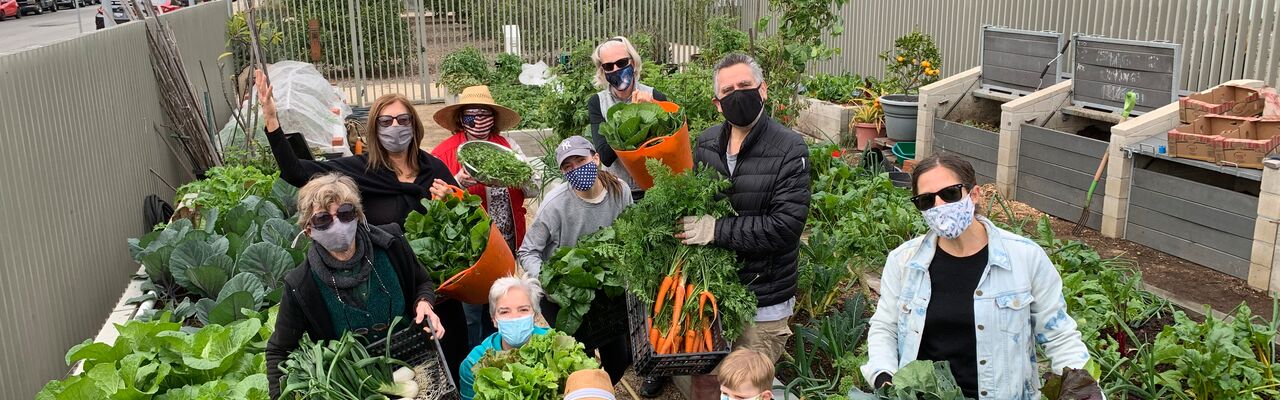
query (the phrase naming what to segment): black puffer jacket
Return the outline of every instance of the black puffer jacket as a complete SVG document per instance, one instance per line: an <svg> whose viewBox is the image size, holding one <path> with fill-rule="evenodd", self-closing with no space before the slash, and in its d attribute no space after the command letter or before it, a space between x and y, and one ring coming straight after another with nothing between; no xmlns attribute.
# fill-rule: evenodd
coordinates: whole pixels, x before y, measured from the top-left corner
<svg viewBox="0 0 1280 400"><path fill-rule="evenodd" d="M740 148L734 173L730 175L726 161L726 151L732 129L728 123L711 127L699 136L694 151L695 163L710 166L731 180L733 186L724 192L738 215L717 220L713 244L736 251L740 262L739 278L756 294L761 308L781 303L796 295L798 249L811 198L810 178L807 146L799 134L764 115L747 136Z"/></svg>

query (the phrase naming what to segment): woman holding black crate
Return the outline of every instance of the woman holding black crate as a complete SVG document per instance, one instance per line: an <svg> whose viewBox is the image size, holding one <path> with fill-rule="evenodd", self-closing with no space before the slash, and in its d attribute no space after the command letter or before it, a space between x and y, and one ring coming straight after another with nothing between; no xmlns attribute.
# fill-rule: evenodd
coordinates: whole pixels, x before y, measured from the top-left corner
<svg viewBox="0 0 1280 400"><path fill-rule="evenodd" d="M397 224L369 225L354 180L337 172L313 177L298 193L299 224L312 243L304 262L286 275L275 328L265 350L271 398L278 398L284 376L279 367L297 347L304 334L315 340L335 340L347 332L354 332L370 343L386 337L393 319L402 317L421 325L434 339L441 340L446 362L454 366L466 357L465 335L455 334L445 337L446 329L442 320L454 322L451 329L458 329L464 319L460 303L453 301L435 305L435 289L437 285L422 268ZM457 370L452 379L458 380Z"/></svg>

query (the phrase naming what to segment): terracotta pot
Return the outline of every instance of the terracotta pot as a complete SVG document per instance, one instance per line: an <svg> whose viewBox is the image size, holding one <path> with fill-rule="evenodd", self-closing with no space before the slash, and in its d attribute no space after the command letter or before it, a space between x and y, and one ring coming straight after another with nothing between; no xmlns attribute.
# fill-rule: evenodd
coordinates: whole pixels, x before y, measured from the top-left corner
<svg viewBox="0 0 1280 400"><path fill-rule="evenodd" d="M876 138L884 136L884 124L864 123L854 123L855 133L857 140L857 146L858 150L866 150L869 146L871 141Z"/></svg>

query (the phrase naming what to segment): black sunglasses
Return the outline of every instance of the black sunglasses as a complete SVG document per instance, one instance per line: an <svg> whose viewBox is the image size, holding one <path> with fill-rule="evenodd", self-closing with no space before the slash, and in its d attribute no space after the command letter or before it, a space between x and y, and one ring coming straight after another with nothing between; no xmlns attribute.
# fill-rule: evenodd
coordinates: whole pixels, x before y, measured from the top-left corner
<svg viewBox="0 0 1280 400"><path fill-rule="evenodd" d="M949 203L953 203L962 199L964 195L964 190L972 188L969 184L960 183L943 188L937 192L929 193L922 193L915 196L911 197L911 201L920 211L924 211L934 207L935 203L935 197L941 197L944 202Z"/></svg>
<svg viewBox="0 0 1280 400"><path fill-rule="evenodd" d="M394 116L384 115L378 116L376 120L378 125L382 127L388 127L392 125L392 120L403 126L408 126L413 120L412 115L405 113Z"/></svg>
<svg viewBox="0 0 1280 400"><path fill-rule="evenodd" d="M604 72L612 72L619 69L625 68L631 65L632 60L630 57L626 57L613 62L602 62L600 65Z"/></svg>
<svg viewBox="0 0 1280 400"><path fill-rule="evenodd" d="M311 227L316 230L323 231L331 227L334 221L335 215L327 212L321 212L313 215L311 219ZM343 223L350 222L356 218L356 211L354 205L348 203L340 205L335 217Z"/></svg>

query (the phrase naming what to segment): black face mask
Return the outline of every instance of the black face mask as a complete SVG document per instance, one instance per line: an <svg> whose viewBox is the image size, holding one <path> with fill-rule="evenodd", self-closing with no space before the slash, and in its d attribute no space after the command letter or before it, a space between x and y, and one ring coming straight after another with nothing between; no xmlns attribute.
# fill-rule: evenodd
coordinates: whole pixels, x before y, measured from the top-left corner
<svg viewBox="0 0 1280 400"><path fill-rule="evenodd" d="M725 96L720 99L720 104L723 114L728 122L735 126L742 127L752 126L759 118L762 115L764 107L763 100L759 90L759 85L758 87L737 90Z"/></svg>

